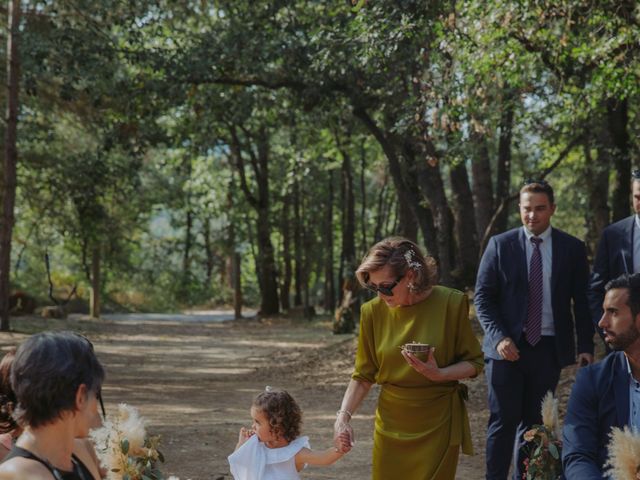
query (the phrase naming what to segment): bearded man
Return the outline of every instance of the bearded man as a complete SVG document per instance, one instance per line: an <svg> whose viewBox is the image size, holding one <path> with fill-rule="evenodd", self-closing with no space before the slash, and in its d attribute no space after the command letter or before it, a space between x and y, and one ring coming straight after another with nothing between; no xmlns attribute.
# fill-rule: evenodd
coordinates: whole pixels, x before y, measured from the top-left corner
<svg viewBox="0 0 640 480"><path fill-rule="evenodd" d="M604 479L603 467L607 459L607 446L612 427L630 426L640 430L640 274L625 274L606 283L603 307L604 312L598 323L605 342L614 351L602 361L582 369L578 372L568 405L563 431L563 456L564 474L567 479L595 480Z"/></svg>

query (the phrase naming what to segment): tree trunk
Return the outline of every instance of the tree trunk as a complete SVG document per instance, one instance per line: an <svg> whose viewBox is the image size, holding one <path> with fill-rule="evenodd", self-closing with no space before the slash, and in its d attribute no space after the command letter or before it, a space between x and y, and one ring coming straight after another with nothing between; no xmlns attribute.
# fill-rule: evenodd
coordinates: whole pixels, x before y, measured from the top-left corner
<svg viewBox="0 0 640 480"><path fill-rule="evenodd" d="M294 306L300 307L303 301L302 296L303 287L302 286L303 254L302 241L300 204L301 202L298 179L296 178L293 185L293 201L294 223L294 246L295 266L294 275L295 283Z"/></svg>
<svg viewBox="0 0 640 480"><path fill-rule="evenodd" d="M309 253L302 256L302 273L301 278L303 297L303 310L305 318L309 319L313 316L312 311L313 310L310 301L309 283L311 274L312 264ZM301 236L303 252L312 252L312 239L309 228L307 228L301 221ZM301 219L310 218L317 218L317 214L308 212L305 203L301 200L300 205L301 215Z"/></svg>
<svg viewBox="0 0 640 480"><path fill-rule="evenodd" d="M235 126L230 130L231 136L230 146L233 158L240 177L240 186L248 202L256 211L257 216L256 223L256 239L258 246L258 253L256 261L261 297L260 313L264 315L272 315L279 313L279 301L274 251L271 239L270 204L269 187L269 153L268 134L263 126L257 134L257 154L253 149L250 138L246 138L249 143L248 147L244 148L238 136ZM249 157L257 185L257 195L254 195L249 187L245 172L243 152L246 152Z"/></svg>
<svg viewBox="0 0 640 480"><path fill-rule="evenodd" d="M280 290L280 304L283 311L290 310L290 294L292 275L291 240L290 217L291 197L291 193L286 193L283 197L283 203L281 217L280 227L282 238L282 254L283 272Z"/></svg>
<svg viewBox="0 0 640 480"><path fill-rule="evenodd" d="M0 233L0 330L5 331L10 330L10 306L9 302L10 288L11 250L14 221L14 211L17 180L17 132L20 70L19 48L20 0L11 0L8 4L7 61L7 105L6 116L5 149L2 198L3 209L2 214L2 223Z"/></svg>
<svg viewBox="0 0 640 480"><path fill-rule="evenodd" d="M242 318L242 303L243 301L241 275L241 255L237 252L236 245L236 226L233 218L230 218L228 229L228 244L231 250L228 252L230 271L229 279L233 294L234 318L238 319ZM227 192L227 207L229 212L233 212L234 201L234 197L236 190L234 179L232 173ZM252 230L249 226L249 232ZM209 219L207 217L207 224Z"/></svg>
<svg viewBox="0 0 640 480"><path fill-rule="evenodd" d="M510 196L511 153L512 133L514 121L514 95L510 90L506 90L502 104L502 110L500 122L500 130L498 150L497 180L496 189L496 207ZM494 224L494 228L490 235L502 232L507 229L508 215L508 208L504 208Z"/></svg>
<svg viewBox="0 0 640 480"><path fill-rule="evenodd" d="M489 224L494 210L492 179L491 178L491 165L486 136L473 130L471 134L471 142L473 146L472 165L472 190L474 199L476 224L476 231L478 240L482 239Z"/></svg>
<svg viewBox="0 0 640 480"><path fill-rule="evenodd" d="M452 246L453 232L453 221L452 214L445 193L439 167L439 162L435 161L431 163L426 162L418 162L418 181L422 191L428 199L434 214L434 222L439 256L436 257L438 261L440 278L441 283L449 286L453 286L453 277L452 273L453 265L453 250Z"/></svg>
<svg viewBox="0 0 640 480"><path fill-rule="evenodd" d="M477 266L479 246L477 236L474 203L466 167L462 161L450 166L450 177L454 210L455 226L458 247L459 261L456 270L456 280L464 287L474 286Z"/></svg>
<svg viewBox="0 0 640 480"><path fill-rule="evenodd" d="M361 145L361 154L360 177L361 207L360 213L361 227L361 248L360 248L362 255L368 249L367 230L367 201L365 177L366 167L366 152L364 140Z"/></svg>
<svg viewBox="0 0 640 480"><path fill-rule="evenodd" d="M262 132L258 142L258 157L260 168L260 174L258 178L259 196L260 200L259 204L257 220L257 236L264 289L262 293L261 304L261 313L267 315L277 314L279 311L279 302L275 258L271 237L270 207L268 165L268 155L269 153L266 135Z"/></svg>
<svg viewBox="0 0 640 480"><path fill-rule="evenodd" d="M612 142L611 146L613 162L613 167L616 172L612 198L612 212L613 216L612 221L615 222L626 217L630 214L630 199L631 169L629 135L627 130L628 120L628 103L626 99L622 100L609 99L607 103L607 125L609 133L609 137Z"/></svg>
<svg viewBox="0 0 640 480"><path fill-rule="evenodd" d="M432 211L430 207L424 207L424 195L420 191L418 183L417 167L413 156L406 156L405 154L404 159L405 170L404 175L406 187L411 191L415 192L415 200L419 203L411 207L405 212L400 212L401 216L406 216L412 213L415 218L412 222L413 228L411 232L412 236L402 235L416 242L417 242L418 225L423 236L425 244L429 253L437 257L439 250ZM407 206L402 206L404 210Z"/></svg>
<svg viewBox="0 0 640 480"><path fill-rule="evenodd" d="M382 232L388 217L388 210L389 206L386 200L387 194L387 176L385 175L383 184L378 186L378 191L376 215L376 221L374 229L373 242L376 243L380 241L383 235Z"/></svg>
<svg viewBox="0 0 640 480"><path fill-rule="evenodd" d="M588 139L585 139L583 146L585 158L585 167L584 184L586 188L587 196L589 204L588 212L585 216L586 232L585 238L588 252L591 256L595 253L600 235L602 231L609 223L609 209L607 204L609 181L609 161L594 161L591 154L591 146Z"/></svg>
<svg viewBox="0 0 640 480"><path fill-rule="evenodd" d="M412 177L416 178L421 192L428 200L433 216L433 229L436 233L435 237L437 244L438 256L433 255L438 261L440 280L443 284L451 286L453 282L452 270L454 265L453 218L446 195L440 171L440 164L433 144L427 140L417 144L410 139L406 139L403 146L404 156L408 164L415 167ZM424 160L416 161L416 155L425 156Z"/></svg>
<svg viewBox="0 0 640 480"><path fill-rule="evenodd" d="M206 265L205 263L206 272L205 289L212 289L212 278L213 270L215 266L215 257L211 240L211 232L210 219L208 215L204 220L203 231L204 245L205 251Z"/></svg>
<svg viewBox="0 0 640 480"><path fill-rule="evenodd" d="M99 245L94 245L92 251L91 276L90 308L90 316L93 318L100 318L101 302L101 271L100 266L101 262L100 247Z"/></svg>
<svg viewBox="0 0 640 480"><path fill-rule="evenodd" d="M333 224L333 202L334 195L333 174L333 170L328 170L328 196L327 203L325 207L324 228L325 257L324 264L324 274L325 278L324 287L324 307L325 311L333 312L336 305L336 301L334 275L334 259L333 252L334 244L333 235L334 231Z"/></svg>
<svg viewBox="0 0 640 480"><path fill-rule="evenodd" d="M350 282L355 275L356 264L355 245L355 197L354 193L352 169L350 155L341 148L342 161L341 172L342 185L341 189L342 197L342 230L341 261L340 270L341 276L340 280L342 286ZM343 299L341 294L340 299Z"/></svg>
<svg viewBox="0 0 640 480"><path fill-rule="evenodd" d="M234 317L236 319L242 318L242 305L243 301L241 275L241 255L236 251L235 244L235 227L232 221L229 227L229 243L232 249L230 253L231 259L231 281L233 293Z"/></svg>
<svg viewBox="0 0 640 480"><path fill-rule="evenodd" d="M364 109L356 108L353 113L360 120L379 143L389 163L389 171L393 180L397 196L399 224L398 234L414 240L417 236L417 225L421 230L429 253L437 258L439 254L434 232L432 212L423 206L423 197L415 181L415 177L410 173L404 175L398 152L397 142L392 141L390 137L383 132Z"/></svg>

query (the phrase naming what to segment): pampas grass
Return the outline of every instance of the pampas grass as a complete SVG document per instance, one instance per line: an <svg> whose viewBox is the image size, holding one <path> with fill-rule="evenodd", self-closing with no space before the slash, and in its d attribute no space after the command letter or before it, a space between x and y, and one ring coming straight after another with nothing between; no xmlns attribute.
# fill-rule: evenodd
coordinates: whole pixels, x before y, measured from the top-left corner
<svg viewBox="0 0 640 480"><path fill-rule="evenodd" d="M609 454L609 458L605 466L605 474L610 478L617 480L636 480L640 479L640 436L637 431L631 429L625 425L624 429L614 427L610 434L610 440L608 448Z"/></svg>
<svg viewBox="0 0 640 480"><path fill-rule="evenodd" d="M561 438L561 434L558 417L558 400L553 395L551 391L548 391L543 399L541 406L541 412L543 424L549 431L554 432L556 438Z"/></svg>
<svg viewBox="0 0 640 480"><path fill-rule="evenodd" d="M107 471L107 480L137 480L150 479L161 480L165 478L157 467L158 461L163 462L164 458L159 450L160 436L147 436L146 428L147 422L134 407L121 403L118 407L118 413L114 417L106 419L102 428L92 431L91 436L96 446L96 450L101 463ZM166 480L179 480L176 476Z"/></svg>

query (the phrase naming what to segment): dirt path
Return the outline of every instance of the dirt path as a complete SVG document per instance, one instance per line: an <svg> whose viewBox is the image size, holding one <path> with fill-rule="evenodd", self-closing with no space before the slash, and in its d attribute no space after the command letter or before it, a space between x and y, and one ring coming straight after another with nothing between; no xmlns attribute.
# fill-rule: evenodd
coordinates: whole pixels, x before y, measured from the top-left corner
<svg viewBox="0 0 640 480"><path fill-rule="evenodd" d="M12 328L22 333L0 333L0 347L17 344L30 333L44 329L72 329L89 335L107 371L107 379L103 389L107 410L113 412L117 404L123 402L137 407L148 420L150 433L162 435L166 463L162 471L179 476L181 480L209 480L230 479L226 457L234 448L239 428L250 423L248 412L252 398L267 385L285 388L296 398L304 413L303 433L309 436L313 448L330 447L333 421L351 371L356 339L353 335L334 336L330 332L330 322L318 320L309 322L287 320L179 323L164 319L151 321L93 320L78 318L58 321L19 317L12 320ZM335 479L366 480L370 478L371 441L376 394L375 390L365 402L353 421L357 442L352 452L335 465L327 468L309 468L301 475L307 479ZM470 398L468 404L476 457L461 456L457 479L483 479L483 454L487 419L484 381L482 377L468 381ZM564 372L561 397L565 397L571 381L571 372Z"/></svg>

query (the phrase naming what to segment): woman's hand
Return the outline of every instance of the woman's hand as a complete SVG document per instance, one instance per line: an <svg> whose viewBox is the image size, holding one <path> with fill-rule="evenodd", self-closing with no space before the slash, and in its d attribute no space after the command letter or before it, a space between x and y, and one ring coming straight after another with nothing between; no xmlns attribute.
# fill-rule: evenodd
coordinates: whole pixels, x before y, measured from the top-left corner
<svg viewBox="0 0 640 480"><path fill-rule="evenodd" d="M413 354L403 349L402 354L409 365L419 373L428 379L435 382L447 380L446 379L441 369L437 365L434 355L435 348L431 347L428 354L427 361L423 362L420 360Z"/></svg>
<svg viewBox="0 0 640 480"><path fill-rule="evenodd" d="M350 424L339 416L334 425L334 444L336 451L344 454L350 451L355 442L353 429Z"/></svg>

